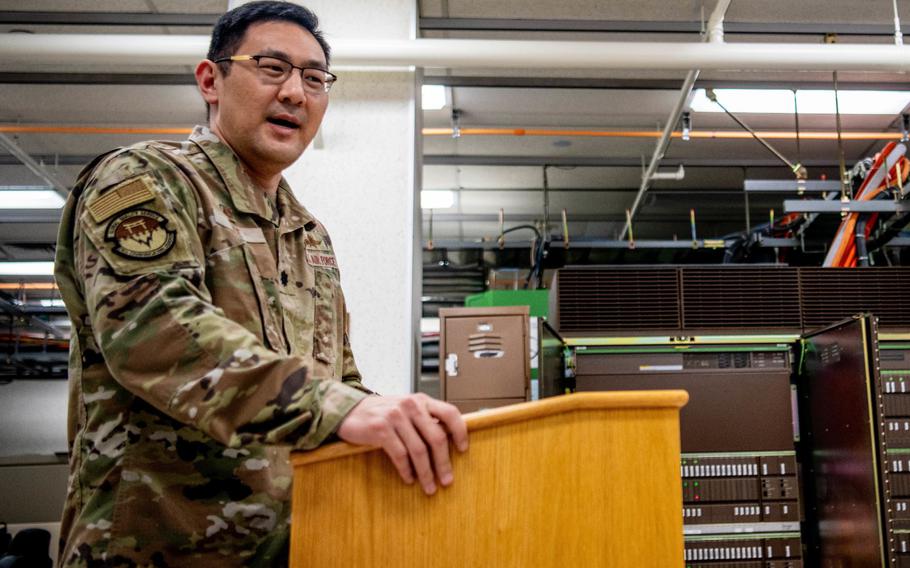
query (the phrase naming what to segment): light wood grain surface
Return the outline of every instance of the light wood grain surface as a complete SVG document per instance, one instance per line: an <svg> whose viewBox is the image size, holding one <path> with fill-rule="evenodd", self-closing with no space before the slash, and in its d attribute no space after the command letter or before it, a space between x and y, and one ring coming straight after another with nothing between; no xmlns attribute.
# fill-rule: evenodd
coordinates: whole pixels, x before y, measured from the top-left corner
<svg viewBox="0 0 910 568"><path fill-rule="evenodd" d="M381 450L337 444L294 456L294 480L291 566L422 567L568 567L583 566L675 567L683 565L682 512L678 411L688 398L682 390L574 394L467 415L471 447L467 453L453 455L455 484L427 498L417 485L405 486Z"/></svg>

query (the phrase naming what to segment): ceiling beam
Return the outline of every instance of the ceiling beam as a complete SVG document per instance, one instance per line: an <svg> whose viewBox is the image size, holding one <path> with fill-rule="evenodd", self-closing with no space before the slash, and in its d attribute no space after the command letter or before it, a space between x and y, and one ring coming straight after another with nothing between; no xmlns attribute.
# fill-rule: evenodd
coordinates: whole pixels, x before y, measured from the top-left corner
<svg viewBox="0 0 910 568"><path fill-rule="evenodd" d="M610 33L699 34L704 30L701 21L655 21L571 19L469 18L419 18L419 26L422 31L513 31L536 32L565 32L569 33L590 32ZM724 34L793 35L814 35L823 36L831 33L840 35L861 36L894 36L894 26L889 24L865 24L848 22L836 23L743 22L724 21ZM903 25L903 33L910 33L910 25Z"/></svg>
<svg viewBox="0 0 910 568"><path fill-rule="evenodd" d="M0 209L0 223L9 224L16 223L39 224L44 223L56 225L60 221L61 211L58 209Z"/></svg>
<svg viewBox="0 0 910 568"><path fill-rule="evenodd" d="M79 85L196 85L195 79L192 73L67 73L42 72L0 72L0 84L56 84Z"/></svg>
<svg viewBox="0 0 910 568"><path fill-rule="evenodd" d="M425 75L422 83L426 85L439 85L457 87L506 88L571 89L617 90L660 90L679 91L683 84L683 79L592 78L564 77L515 77L493 76L442 76ZM734 88L791 89L795 87L806 90L829 90L833 87L831 81L800 81L798 77L791 81L786 81L697 79L695 88L713 89ZM838 82L838 90L873 90L898 91L907 89L907 83L898 81L852 82Z"/></svg>
<svg viewBox="0 0 910 568"><path fill-rule="evenodd" d="M490 223L499 223L499 213L445 213L433 212L433 223L467 222ZM570 213L568 215L569 224L581 222L607 222L624 223L626 219L624 212L610 213ZM689 224L688 210L682 216L669 214L648 214L640 216L636 221L636 225L647 223L666 223L675 222ZM509 223L531 222L542 219L543 215L539 213L504 213L503 221ZM698 215L698 223L730 223L737 224L738 220L732 219L729 214L715 213L710 216ZM551 216L550 225L557 225L558 214ZM429 222L429 215L424 215L424 222Z"/></svg>
<svg viewBox="0 0 910 568"><path fill-rule="evenodd" d="M13 317L27 321L29 325L36 327L59 338L68 339L68 334L59 328L35 316L28 314L12 303L0 297L0 309Z"/></svg>
<svg viewBox="0 0 910 568"><path fill-rule="evenodd" d="M896 202L888 200L852 201L830 200L784 200L784 213L835 213L841 215L848 213L905 213L910 212L910 203L902 201Z"/></svg>
<svg viewBox="0 0 910 568"><path fill-rule="evenodd" d="M0 16L0 24L9 25L37 25L112 26L184 26L207 27L213 26L221 14L189 14L167 13L123 12L80 12L58 11L1 11Z"/></svg>
<svg viewBox="0 0 910 568"><path fill-rule="evenodd" d="M678 189L657 189L649 191L649 194L658 195L699 195L704 194L709 195L730 194L743 195L743 188L680 188ZM548 193L633 193L637 191L637 187L588 187L584 188L570 187L563 188L548 186ZM541 187L480 188L479 188L423 188L430 191L454 191L458 193L489 193L512 192L543 192ZM795 188L791 193L796 193ZM780 183L786 183L783 179Z"/></svg>
<svg viewBox="0 0 910 568"><path fill-rule="evenodd" d="M82 166L86 165L96 158L96 155L61 155L46 154L42 155L35 155L31 157L38 162L43 163L52 163L56 166ZM12 155L0 155L0 165L22 165L22 161Z"/></svg>
<svg viewBox="0 0 910 568"><path fill-rule="evenodd" d="M59 194L65 198L69 196L69 188L63 183L41 163L33 158L26 152L14 141L9 137L0 132L0 146L5 149L37 176L43 180L55 190Z"/></svg>
<svg viewBox="0 0 910 568"><path fill-rule="evenodd" d="M641 168L641 159L637 157L624 158L569 156L517 156L473 155L446 155L437 154L422 156L423 165L466 166L553 166L576 167L630 167ZM778 169L786 169L775 159L692 158L680 159L667 158L662 161L663 166L676 167L681 164L687 167L704 167L713 168L717 167L736 168L767 167ZM837 160L805 160L801 163L807 167L824 168L838 168Z"/></svg>

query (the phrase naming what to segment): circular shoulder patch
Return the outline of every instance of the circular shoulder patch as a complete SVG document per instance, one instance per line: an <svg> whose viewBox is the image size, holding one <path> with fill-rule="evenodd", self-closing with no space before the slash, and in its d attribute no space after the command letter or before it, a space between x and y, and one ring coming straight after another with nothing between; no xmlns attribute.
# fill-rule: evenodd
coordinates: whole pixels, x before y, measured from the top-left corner
<svg viewBox="0 0 910 568"><path fill-rule="evenodd" d="M174 246L176 238L176 231L166 229L167 219L158 213L147 209L135 209L119 214L110 221L105 230L105 239L114 243L114 252L124 257L143 260L157 258L163 256Z"/></svg>

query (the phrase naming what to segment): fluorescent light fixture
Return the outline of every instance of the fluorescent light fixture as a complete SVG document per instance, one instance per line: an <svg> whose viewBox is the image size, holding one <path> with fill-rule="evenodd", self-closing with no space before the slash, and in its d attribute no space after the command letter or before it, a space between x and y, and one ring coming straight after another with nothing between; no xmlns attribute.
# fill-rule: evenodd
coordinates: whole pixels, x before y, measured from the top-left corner
<svg viewBox="0 0 910 568"><path fill-rule="evenodd" d="M793 91L777 89L715 89L714 92L719 102L734 113L792 114L794 109ZM895 115L901 113L910 101L910 91L882 91L838 90L837 100L841 114L870 115ZM796 90L796 97L799 114L835 114L834 90ZM704 89L696 89L690 108L698 112L724 112L719 106L708 99Z"/></svg>
<svg viewBox="0 0 910 568"><path fill-rule="evenodd" d="M421 209L447 209L453 207L455 200L455 196L454 191L448 190L423 190L421 193Z"/></svg>
<svg viewBox="0 0 910 568"><path fill-rule="evenodd" d="M29 262L0 262L0 276L49 276L53 275L54 267L54 262L50 261L33 261Z"/></svg>
<svg viewBox="0 0 910 568"><path fill-rule="evenodd" d="M4 189L0 188L0 209L59 209L64 205L65 201L63 197L53 190L40 188L26 189Z"/></svg>
<svg viewBox="0 0 910 568"><path fill-rule="evenodd" d="M443 85L423 85L421 91L421 96L422 110L442 110L446 105L446 87Z"/></svg>
<svg viewBox="0 0 910 568"><path fill-rule="evenodd" d="M41 299L39 304L43 307L66 307L62 299Z"/></svg>

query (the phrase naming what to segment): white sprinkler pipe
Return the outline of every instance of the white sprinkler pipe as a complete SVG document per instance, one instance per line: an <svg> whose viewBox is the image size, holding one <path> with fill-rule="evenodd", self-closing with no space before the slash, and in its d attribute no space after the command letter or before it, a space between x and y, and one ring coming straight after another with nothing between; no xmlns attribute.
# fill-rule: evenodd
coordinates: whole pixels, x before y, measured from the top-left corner
<svg viewBox="0 0 910 568"><path fill-rule="evenodd" d="M414 66L426 67L517 68L543 67L582 69L677 70L703 69L718 70L783 70L910 71L910 47L879 44L777 44L686 42L670 43L642 42L536 41L440 39L395 40L337 40L333 41L333 64L338 67L391 67ZM154 35L4 34L0 40L0 57L6 70L40 71L42 66L113 64L137 67L152 65L194 65L205 56L209 40L207 36Z"/></svg>
<svg viewBox="0 0 910 568"><path fill-rule="evenodd" d="M725 14L730 4L731 0L719 0L708 20L707 27L708 36L707 41L711 43L723 43L724 37L724 28L723 26Z"/></svg>
<svg viewBox="0 0 910 568"><path fill-rule="evenodd" d="M897 0L893 0L894 22L895 31L894 33L895 41L895 45L899 46L903 46L903 40L899 16L898 8L897 4Z"/></svg>
<svg viewBox="0 0 910 568"><path fill-rule="evenodd" d="M653 152L647 168L642 177L639 189L627 214L627 218L619 235L619 239L624 239L631 231L631 224L653 179L669 145L671 134L682 114L691 94L693 88L701 69L697 65L689 69L676 101ZM725 14L731 0L718 0L708 22L708 35L706 39L710 45L717 47L723 47L723 23Z"/></svg>
<svg viewBox="0 0 910 568"><path fill-rule="evenodd" d="M675 172L656 172L651 175L650 180L681 180L685 178L685 172L684 167L681 163Z"/></svg>

